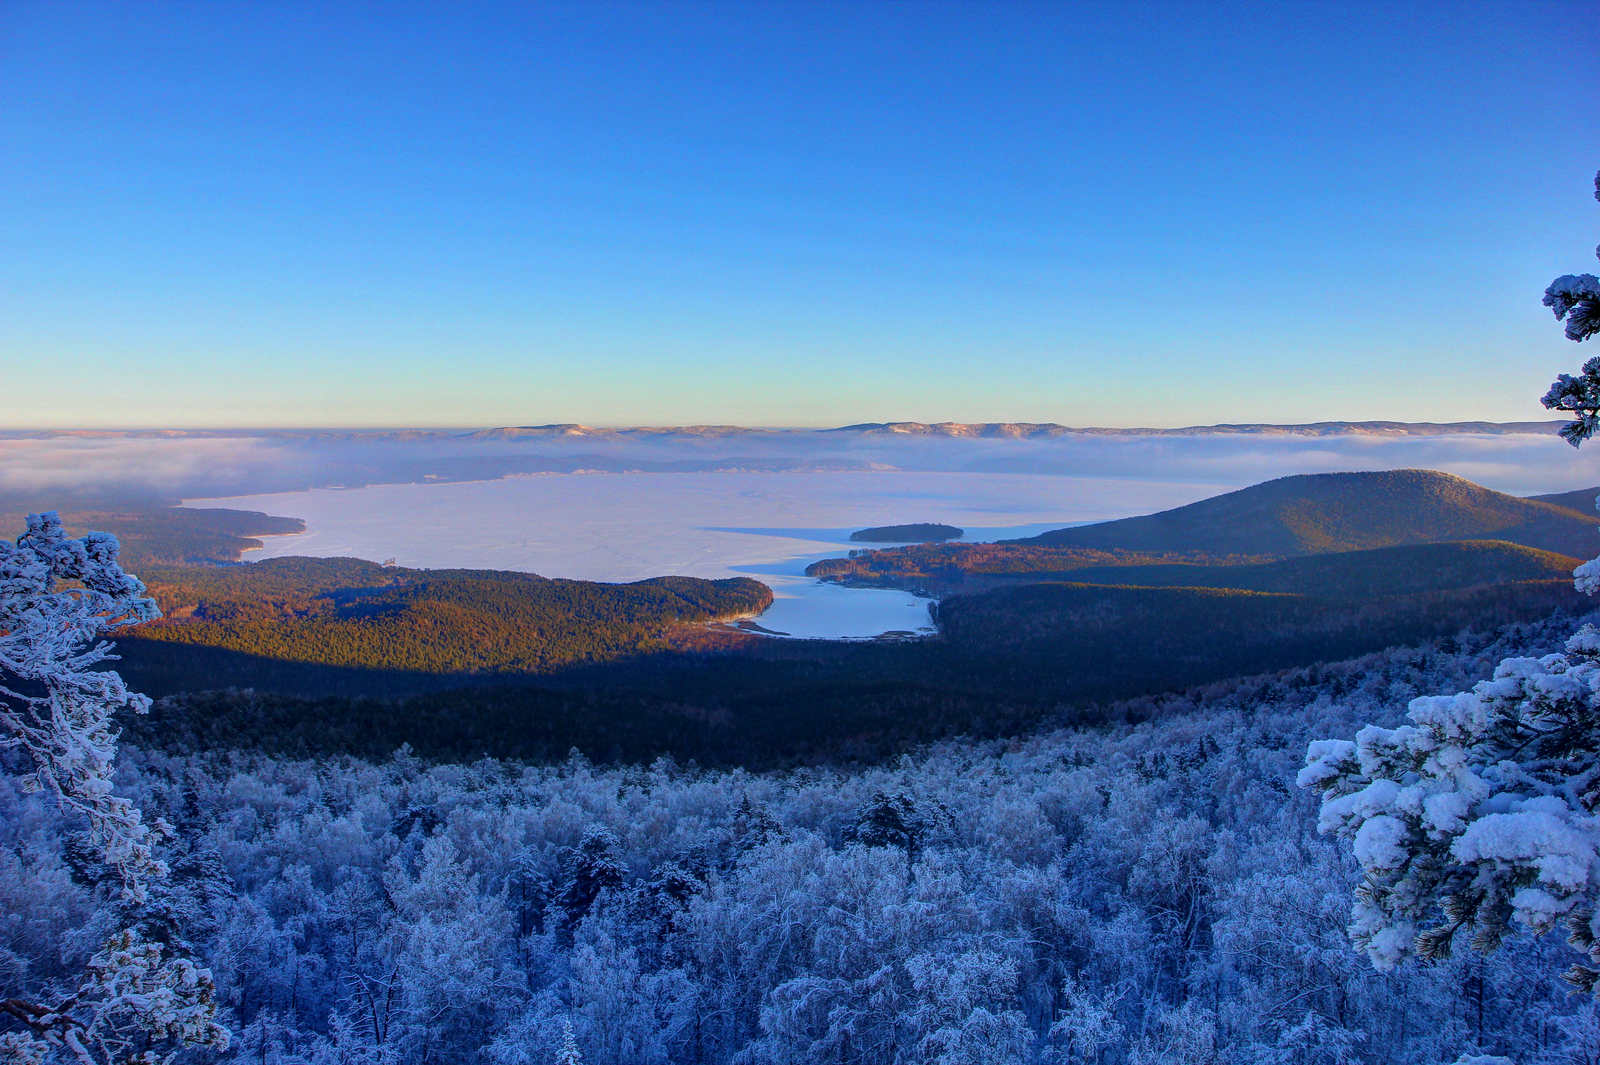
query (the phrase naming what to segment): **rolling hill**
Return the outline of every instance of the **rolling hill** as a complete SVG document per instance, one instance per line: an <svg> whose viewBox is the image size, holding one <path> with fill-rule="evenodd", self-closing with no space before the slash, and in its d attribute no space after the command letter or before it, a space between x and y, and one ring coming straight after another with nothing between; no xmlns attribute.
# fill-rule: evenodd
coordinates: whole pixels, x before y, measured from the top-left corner
<svg viewBox="0 0 1600 1065"><path fill-rule="evenodd" d="M1157 553L1202 553L1217 556L1296 556L1455 540L1498 540L1581 558L1593 556L1600 547L1595 520L1563 506L1499 493L1450 474L1425 469L1289 476L1151 515L1053 531L1007 543Z"/></svg>
<svg viewBox="0 0 1600 1065"><path fill-rule="evenodd" d="M177 752L228 749L262 750L296 756L346 754L382 758L405 742L424 757L561 759L574 746L596 759L646 763L663 754L707 764L779 766L807 762L886 758L947 735L1005 736L1048 716L1100 721L1097 703L1367 653L1435 637L1586 610L1593 604L1564 579L1520 582L1376 599L1329 599L1238 590L1039 583L950 598L939 605L944 635L935 640L881 643L777 640L733 633L725 649L622 656L538 674L449 675L274 660L217 647L129 640L123 672L151 695L166 696L149 716L125 721L130 741Z"/></svg>
<svg viewBox="0 0 1600 1065"><path fill-rule="evenodd" d="M942 631L937 639L869 644L776 640L711 630L695 623L764 609L771 592L757 582L661 578L630 585L602 585L515 573L407 570L351 559L278 559L245 566L150 568L143 573L168 617L125 635L123 672L142 691L165 696L163 730L189 749L260 746L290 752L386 752L401 744L453 756L560 757L571 745L605 758L681 757L780 764L799 758L881 757L953 731L996 736L1047 713L1093 713L1097 702L1375 651L1383 647L1589 608L1569 578L1577 559L1594 553L1595 520L1551 501L1517 499L1442 473L1403 471L1286 478L1160 514L999 544L921 544L819 563L819 573L855 583L944 581L938 613Z"/></svg>

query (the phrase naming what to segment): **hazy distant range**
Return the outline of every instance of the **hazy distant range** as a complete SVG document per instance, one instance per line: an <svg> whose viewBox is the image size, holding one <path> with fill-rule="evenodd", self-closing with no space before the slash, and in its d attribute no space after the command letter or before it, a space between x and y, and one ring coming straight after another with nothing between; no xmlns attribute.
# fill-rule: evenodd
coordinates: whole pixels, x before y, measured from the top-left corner
<svg viewBox="0 0 1600 1065"><path fill-rule="evenodd" d="M1595 483L1600 465L1554 435L1562 421L1529 422L1242 424L1160 429L1075 428L1053 424L886 422L827 429L758 429L730 426L595 428L572 424L506 427L478 430L0 431L0 493L131 492L186 498L254 495L326 487L485 480L537 474L816 473L932 472L1059 475L1235 487L1292 473L1417 467L1442 469L1513 494L1560 491ZM895 515L883 519L922 520L922 516Z"/></svg>

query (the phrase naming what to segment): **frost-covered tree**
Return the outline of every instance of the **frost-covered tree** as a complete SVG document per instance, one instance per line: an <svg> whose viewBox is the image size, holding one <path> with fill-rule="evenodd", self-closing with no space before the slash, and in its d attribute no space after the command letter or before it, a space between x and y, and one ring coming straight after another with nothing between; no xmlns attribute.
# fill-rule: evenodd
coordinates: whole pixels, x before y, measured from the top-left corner
<svg viewBox="0 0 1600 1065"><path fill-rule="evenodd" d="M34 768L24 779L25 789L48 788L65 807L84 817L104 862L120 874L125 895L136 901L144 898L147 878L167 871L151 851L155 835L167 831L165 824L147 825L132 801L114 794L110 784L116 747L113 713L126 707L143 714L151 706L148 697L130 692L115 672L94 668L113 658L112 645L98 638L108 630L158 616L142 583L119 567L117 538L107 533L91 533L80 539L67 539L57 514L29 515L27 532L13 544L0 539L0 695L0 723L6 733L0 744L26 750Z"/></svg>
<svg viewBox="0 0 1600 1065"><path fill-rule="evenodd" d="M1393 729L1367 726L1352 740L1312 742L1298 783L1323 795L1319 829L1350 840L1364 876L1355 894L1350 936L1379 968L1392 968L1408 958L1446 959L1460 937L1482 954L1494 951L1517 923L1538 936L1564 924L1571 944L1589 956L1564 975L1581 990L1600 993L1600 633L1587 624L1556 655L1502 660L1491 678L1457 695L1420 697L1409 703L1409 724ZM1579 378L1561 374L1542 403L1578 415L1560 433L1576 447L1600 427L1600 359L1590 359ZM1557 278L1543 297L1575 342L1600 332L1600 281L1586 273ZM1577 589L1593 594L1600 589L1600 558L1575 570Z"/></svg>
<svg viewBox="0 0 1600 1065"><path fill-rule="evenodd" d="M1473 948L1486 953L1497 948L1515 920L1539 935L1565 921L1575 944L1589 952L1592 964L1575 966L1567 977L1588 991L1600 980L1600 955L1594 923L1600 826L1594 812L1600 801L1600 631L1586 625L1559 655L1503 660L1493 678L1457 695L1418 698L1410 704L1410 724L1394 729L1367 726L1354 741L1326 740L1311 744L1300 784L1324 794L1319 828L1350 839L1365 875L1356 895L1351 936L1380 968L1391 968L1414 953L1426 958L1447 958L1459 933L1466 933Z"/></svg>
<svg viewBox="0 0 1600 1065"><path fill-rule="evenodd" d="M1575 447L1591 437L1600 425L1600 357L1585 362L1579 377L1565 374L1559 375L1542 401L1545 408L1571 412L1577 415L1576 420L1561 429L1561 435ZM1552 310L1558 320L1565 319L1566 336L1573 341L1581 341L1600 332L1600 279L1591 273L1559 276L1546 290L1542 303ZM1596 175L1595 197L1600 201L1600 174Z"/></svg>
<svg viewBox="0 0 1600 1065"><path fill-rule="evenodd" d="M31 767L23 778L23 791L50 791L64 810L86 823L94 857L117 876L123 902L135 909L149 900L151 883L169 874L153 848L172 828L163 820L146 823L138 806L113 790L116 732L112 714L123 707L146 713L150 699L129 691L117 673L97 667L115 658L111 644L99 638L109 630L158 616L143 584L118 565L119 542L107 532L68 539L56 512L27 516L27 531L14 542L0 542L0 746L25 752ZM146 940L135 923L116 932L92 958L79 985L41 1002L12 996L0 1001L0 1009L17 1027L0 1036L0 1059L20 1062L158 1060L153 1045L227 1047L228 1032L217 1023L211 972L181 957L163 958L163 946Z"/></svg>
<svg viewBox="0 0 1600 1065"><path fill-rule="evenodd" d="M557 1051L556 1065L582 1065L582 1057L576 1042L575 1035L570 1021L563 1021L563 1039L561 1048Z"/></svg>
<svg viewBox="0 0 1600 1065"><path fill-rule="evenodd" d="M196 961L210 968L238 1035L224 1060L280 1065L407 1065L411 1062L553 1065L568 1021L586 1065L804 1065L1000 1061L1022 1065L1277 1065L1441 1065L1464 1053L1505 1055L1521 1065L1600 1064L1600 1015L1559 980L1564 944L1518 935L1487 960L1463 950L1451 961L1378 978L1344 937L1353 870L1346 845L1316 833L1311 796L1284 789L1311 738L1397 722L1408 696L1465 690L1509 655L1537 658L1561 649L1573 625L1545 621L1109 707L1104 722L993 740L948 740L891 765L801 767L777 773L589 764L427 763L406 752L384 762L122 749L116 792L173 821L181 837L161 846L173 876L150 884L151 906L171 890L175 911ZM0 786L0 996L71 986L119 920L104 891L60 853L77 820L6 774ZM846 832L880 791L949 810L908 884L900 846L863 846ZM583 878L612 882L570 926L560 903L591 828L612 834Z"/></svg>
<svg viewBox="0 0 1600 1065"><path fill-rule="evenodd" d="M919 1038L916 1047L918 1059L933 1065L1010 1065L1024 1060L1033 1040L1022 1013L1006 1007L1014 1000L1017 980L1015 963L990 951L982 950L955 954L916 954L905 965L921 1002L906 1013Z"/></svg>
<svg viewBox="0 0 1600 1065"><path fill-rule="evenodd" d="M936 802L921 802L900 790L892 794L878 790L860 810L848 831L849 837L869 847L894 847L902 850L906 855L908 880L911 875L929 837L949 820L948 811Z"/></svg>
<svg viewBox="0 0 1600 1065"><path fill-rule="evenodd" d="M1052 1060L1067 1065L1094 1062L1104 1049L1118 1042L1124 1035L1123 1027L1116 1018L1115 1009L1118 997L1109 992L1096 993L1068 974L1063 980L1062 994L1063 1008L1047 1033L1052 1045Z"/></svg>
<svg viewBox="0 0 1600 1065"><path fill-rule="evenodd" d="M568 857L565 873L565 883L557 901L569 925L575 925L587 915L603 891L620 886L624 879L624 871L617 859L618 840L608 829L592 826Z"/></svg>

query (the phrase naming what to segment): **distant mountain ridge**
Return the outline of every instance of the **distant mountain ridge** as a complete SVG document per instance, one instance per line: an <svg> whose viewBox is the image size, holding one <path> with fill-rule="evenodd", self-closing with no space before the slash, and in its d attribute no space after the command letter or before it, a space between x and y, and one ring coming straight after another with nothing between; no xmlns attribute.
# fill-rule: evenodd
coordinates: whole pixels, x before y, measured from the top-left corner
<svg viewBox="0 0 1600 1065"><path fill-rule="evenodd" d="M1071 427L1053 423L926 423L914 422L860 423L819 432L971 438L1025 438L1079 435L1122 436L1268 435L1330 436L1334 435L1403 436L1555 434L1565 420L1500 423L1481 421L1443 423L1375 421L1354 422L1338 421L1300 424L1233 423L1175 428L1137 428Z"/></svg>
<svg viewBox="0 0 1600 1065"><path fill-rule="evenodd" d="M1053 423L868 422L823 429L799 428L781 429L720 425L596 427L573 423L494 427L485 429L274 429L208 430L155 429L137 430L0 430L0 439L84 438L88 439L223 438L338 439L352 442L477 440L494 441L581 439L593 440L685 437L715 439L744 436L775 438L821 434L859 433L863 435L1019 439L1080 435L1109 436L1287 435L1294 436L1405 436L1554 434L1567 420L1507 422L1469 421L1456 422L1334 421L1295 424L1227 423L1170 428L1136 427L1076 427Z"/></svg>
<svg viewBox="0 0 1600 1065"><path fill-rule="evenodd" d="M1005 543L1158 553L1202 553L1217 556L1296 556L1455 540L1497 540L1580 558L1592 557L1600 545L1595 519L1564 506L1506 495L1443 472L1427 470L1389 471L1298 475L1281 478L1163 512L1080 527L1060 529Z"/></svg>
<svg viewBox="0 0 1600 1065"><path fill-rule="evenodd" d="M684 436L718 438L752 435L775 435L786 430L752 429L738 426L718 425L702 425L661 427L597 428L575 423L562 423L549 425L502 427L463 434L466 438L488 440L550 439L554 438L617 439L656 436Z"/></svg>

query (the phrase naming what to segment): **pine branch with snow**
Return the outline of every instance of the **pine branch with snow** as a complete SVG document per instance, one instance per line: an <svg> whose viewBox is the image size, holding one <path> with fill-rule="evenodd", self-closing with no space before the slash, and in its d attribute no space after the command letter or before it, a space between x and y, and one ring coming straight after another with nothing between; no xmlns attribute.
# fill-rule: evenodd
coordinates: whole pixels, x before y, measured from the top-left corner
<svg viewBox="0 0 1600 1065"><path fill-rule="evenodd" d="M1355 893L1349 936L1379 969L1390 969L1411 957L1447 959L1459 937L1485 955L1497 949L1516 923L1539 936L1564 923L1570 944L1587 954L1587 964L1573 964L1564 977L1583 991L1600 994L1600 662L1600 631L1587 624L1558 653L1539 658L1507 658L1469 692L1411 700L1407 724L1395 729L1367 726L1352 740L1311 742L1298 784L1323 796L1318 828L1350 841L1364 878ZM1561 374L1542 403L1579 416L1560 433L1575 448L1600 429L1600 357L1585 362L1581 377ZM1578 342L1600 332L1600 280L1588 274L1559 277L1545 293L1544 304L1567 321L1567 337ZM1575 569L1575 587L1591 595L1600 590L1600 558Z"/></svg>
<svg viewBox="0 0 1600 1065"><path fill-rule="evenodd" d="M1478 952L1492 952L1516 923L1539 935L1567 922L1575 945L1588 952L1590 964L1574 966L1567 978L1586 991L1600 983L1600 927L1594 921L1600 866L1600 630L1587 625L1568 641L1564 654L1502 660L1491 679L1457 695L1421 697L1410 702L1409 724L1392 730L1368 725L1352 741L1324 740L1312 743L1298 783L1324 796L1318 828L1350 841L1364 876L1354 902L1351 937L1379 969L1390 969L1410 957L1445 959L1462 933Z"/></svg>
<svg viewBox="0 0 1600 1065"><path fill-rule="evenodd" d="M1592 359L1585 363L1578 377L1561 373L1541 401L1546 408L1574 413L1578 417L1559 431L1562 437L1575 447L1593 436L1600 423L1600 359ZM1544 291L1543 304L1551 309L1558 321L1565 320L1565 335L1572 341L1582 341L1600 332L1600 279L1592 274L1568 274L1558 278ZM1596 175L1596 196L1600 201L1600 174Z"/></svg>

